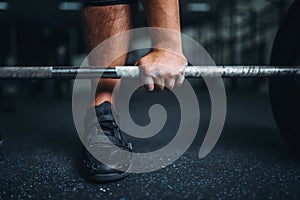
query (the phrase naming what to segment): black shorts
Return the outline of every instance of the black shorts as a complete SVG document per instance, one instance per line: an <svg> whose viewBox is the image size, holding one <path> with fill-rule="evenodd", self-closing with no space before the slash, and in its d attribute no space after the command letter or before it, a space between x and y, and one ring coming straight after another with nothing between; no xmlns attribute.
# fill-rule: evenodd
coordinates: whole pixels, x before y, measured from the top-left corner
<svg viewBox="0 0 300 200"><path fill-rule="evenodd" d="M106 6L110 5L127 4L134 4L138 2L138 0L84 0L84 6Z"/></svg>

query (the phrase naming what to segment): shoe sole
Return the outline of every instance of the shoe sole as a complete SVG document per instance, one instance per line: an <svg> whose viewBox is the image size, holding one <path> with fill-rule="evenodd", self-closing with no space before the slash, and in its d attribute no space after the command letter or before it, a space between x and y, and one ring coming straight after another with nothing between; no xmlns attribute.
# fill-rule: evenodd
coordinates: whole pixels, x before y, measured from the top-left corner
<svg viewBox="0 0 300 200"><path fill-rule="evenodd" d="M104 183L117 181L127 177L128 175L129 177L129 173L125 173L127 172L120 174L96 174L91 176L85 177L86 180L90 182L97 183Z"/></svg>

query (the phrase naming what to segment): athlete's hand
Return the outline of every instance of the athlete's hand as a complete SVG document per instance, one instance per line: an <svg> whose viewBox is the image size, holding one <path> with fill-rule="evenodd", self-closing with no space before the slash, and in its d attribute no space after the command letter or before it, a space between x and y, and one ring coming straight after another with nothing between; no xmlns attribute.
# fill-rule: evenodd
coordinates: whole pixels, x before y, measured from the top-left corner
<svg viewBox="0 0 300 200"><path fill-rule="evenodd" d="M148 91L152 91L156 88L162 91L166 87L170 89L174 89L174 86L179 86L183 83L184 79L184 71L187 64L186 59L183 54L180 54L165 50L155 49L135 63L135 65L140 67L142 70L142 79L145 86Z"/></svg>

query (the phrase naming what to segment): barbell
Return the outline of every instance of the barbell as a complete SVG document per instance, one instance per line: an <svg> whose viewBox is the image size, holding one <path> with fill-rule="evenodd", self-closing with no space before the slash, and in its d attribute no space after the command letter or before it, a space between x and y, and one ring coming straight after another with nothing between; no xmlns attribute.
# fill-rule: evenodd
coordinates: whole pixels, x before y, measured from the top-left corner
<svg viewBox="0 0 300 200"><path fill-rule="evenodd" d="M300 79L300 66L275 66L188 66L185 70L185 77L188 78L214 77L237 78L246 78L250 77L263 78L271 78L270 83L270 93L273 112L277 123L281 131L285 137L291 144L298 154L300 151L300 136L297 120L299 119L300 107L300 90L299 85L295 84L295 79ZM73 79L78 78L82 79L105 78L135 78L141 75L140 67L134 66L121 66L110 68L100 67L48 66L15 66L13 67L0 67L0 79ZM274 61L276 57L274 53L272 57L273 64L279 63ZM275 43L273 52L279 51Z"/></svg>
<svg viewBox="0 0 300 200"><path fill-rule="evenodd" d="M0 67L0 79L73 79L78 78L82 79L97 78L135 78L140 76L141 74L139 67L133 66L119 66L111 68L101 67L95 67L53 66L15 66L13 67ZM215 77L234 78L261 77L300 77L300 66L188 66L185 70L185 77L188 78Z"/></svg>
<svg viewBox="0 0 300 200"><path fill-rule="evenodd" d="M188 66L185 70L185 78L213 77L236 78L258 77L259 78L269 78L269 84L270 98L276 122L283 135L300 157L300 129L297 124L300 124L300 90L299 86L300 68L300 1L294 1L287 13L277 33L273 47L271 58L271 66ZM72 79L79 78L84 79L101 78L117 78L133 78L141 75L139 67L133 66L123 66L110 68L102 67L78 67L72 66L68 67L60 66L10 66L8 67L0 67L0 79Z"/></svg>

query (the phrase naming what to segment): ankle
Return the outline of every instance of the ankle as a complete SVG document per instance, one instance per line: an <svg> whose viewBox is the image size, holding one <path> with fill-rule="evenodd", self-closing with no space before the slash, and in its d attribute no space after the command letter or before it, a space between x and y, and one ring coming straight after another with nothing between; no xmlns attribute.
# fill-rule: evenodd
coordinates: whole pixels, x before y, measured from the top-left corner
<svg viewBox="0 0 300 200"><path fill-rule="evenodd" d="M96 94L94 101L92 102L92 106L97 106L107 101L108 102L112 103L112 93L108 92L102 92L104 93Z"/></svg>

